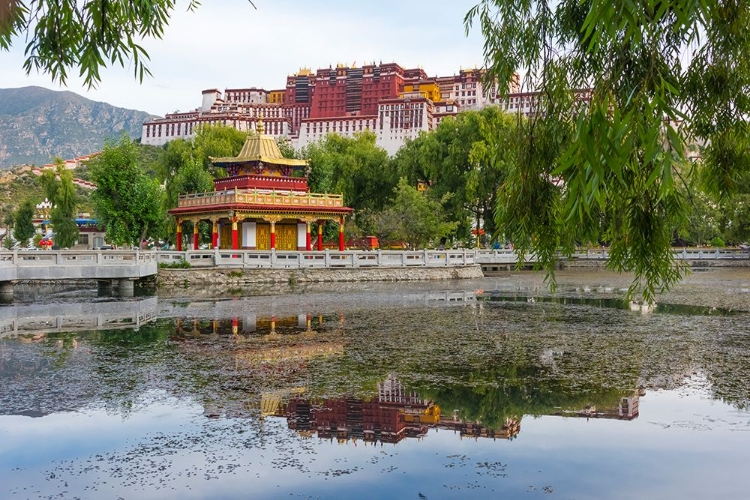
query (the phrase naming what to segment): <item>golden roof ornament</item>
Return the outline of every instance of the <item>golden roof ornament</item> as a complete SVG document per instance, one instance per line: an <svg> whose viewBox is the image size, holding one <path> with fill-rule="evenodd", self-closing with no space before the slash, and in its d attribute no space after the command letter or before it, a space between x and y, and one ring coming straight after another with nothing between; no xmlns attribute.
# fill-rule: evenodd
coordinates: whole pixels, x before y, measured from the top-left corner
<svg viewBox="0 0 750 500"><path fill-rule="evenodd" d="M259 115L256 127L256 130L259 135L261 135L264 133L263 116L261 111Z"/></svg>

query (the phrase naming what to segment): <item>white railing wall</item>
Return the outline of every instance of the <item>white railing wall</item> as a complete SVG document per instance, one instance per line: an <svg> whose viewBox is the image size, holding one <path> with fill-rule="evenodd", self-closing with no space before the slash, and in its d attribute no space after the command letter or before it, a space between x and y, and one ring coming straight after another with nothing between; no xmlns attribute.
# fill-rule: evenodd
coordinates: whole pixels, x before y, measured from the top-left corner
<svg viewBox="0 0 750 500"><path fill-rule="evenodd" d="M750 250L744 249L675 249L673 255L676 260L696 261L697 260L721 260L750 259ZM517 261L517 256L513 250L507 249L490 250L476 249L476 262L482 264L515 264ZM571 255L569 259L576 260L605 260L609 258L608 250L604 249L592 249L590 250L578 250ZM526 257L526 263L533 263L537 261L536 257L533 254ZM560 260L566 259L566 256L559 255Z"/></svg>
<svg viewBox="0 0 750 500"><path fill-rule="evenodd" d="M138 278L155 274L158 264L174 264L185 260L193 267L230 267L288 269L324 268L424 267L456 267L469 265L516 264L517 256L513 250L505 249L489 250L475 249L395 251L368 251L352 250L342 251L261 251L216 249L195 251L87 250L64 250L56 251L36 250L0 251L0 282L28 279L71 279L90 278L97 279ZM679 249L674 252L675 259L689 261L750 259L750 250L740 249ZM570 258L574 260L605 260L609 257L606 249L576 251ZM526 257L526 263L533 263L537 260L533 254Z"/></svg>
<svg viewBox="0 0 750 500"><path fill-rule="evenodd" d="M380 267L453 267L476 264L474 250L430 250L408 251L361 251L357 250L343 251L264 251L215 249L215 250L177 252L173 251L158 251L160 263L169 264L178 263L185 259L192 267L208 267L212 266L229 267L289 269L318 268L357 268Z"/></svg>

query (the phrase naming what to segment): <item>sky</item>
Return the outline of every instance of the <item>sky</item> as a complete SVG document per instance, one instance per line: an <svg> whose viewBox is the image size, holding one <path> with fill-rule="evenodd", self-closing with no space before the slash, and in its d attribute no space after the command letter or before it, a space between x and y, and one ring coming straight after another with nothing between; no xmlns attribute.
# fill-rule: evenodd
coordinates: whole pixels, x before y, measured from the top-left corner
<svg viewBox="0 0 750 500"><path fill-rule="evenodd" d="M127 62L125 69L117 66L102 71L102 81L95 90L85 89L80 78L70 78L65 87L53 83L50 75L33 73L27 76L23 68L25 40L17 37L9 53L0 51L0 89L35 85L57 90L69 90L93 100L163 116L167 113L192 110L200 106L202 89L261 87L267 90L285 88L286 76L305 68L316 69L338 64L357 65L374 62L397 62L404 68L422 67L429 76L455 75L461 68L482 67L482 36L477 27L466 37L463 21L465 15L479 0L435 0L431 2L405 2L390 0L254 0L257 10L246 0L205 0L197 11L187 12L187 0L178 0L178 5L162 40L147 40L143 44L149 54L152 75L139 84Z"/></svg>

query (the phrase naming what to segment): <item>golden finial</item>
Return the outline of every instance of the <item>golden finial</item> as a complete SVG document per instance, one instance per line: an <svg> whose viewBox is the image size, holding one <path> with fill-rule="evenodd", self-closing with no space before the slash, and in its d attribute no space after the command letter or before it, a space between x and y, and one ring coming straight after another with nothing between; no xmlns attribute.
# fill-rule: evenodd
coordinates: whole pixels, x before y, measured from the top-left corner
<svg viewBox="0 0 750 500"><path fill-rule="evenodd" d="M258 135L262 135L264 132L263 117L262 112L263 111L259 112L258 119L256 127L256 132L257 130Z"/></svg>

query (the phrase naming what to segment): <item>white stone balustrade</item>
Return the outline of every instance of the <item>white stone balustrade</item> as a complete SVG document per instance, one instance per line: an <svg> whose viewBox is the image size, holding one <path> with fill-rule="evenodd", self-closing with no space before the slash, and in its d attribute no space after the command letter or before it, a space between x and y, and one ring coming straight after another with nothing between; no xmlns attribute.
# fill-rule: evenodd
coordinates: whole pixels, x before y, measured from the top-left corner
<svg viewBox="0 0 750 500"><path fill-rule="evenodd" d="M127 279L136 279L156 274L158 257L156 251L124 250L107 250L103 251L85 250L19 250L0 252L0 282L23 280L47 280L106 279L110 280Z"/></svg>
<svg viewBox="0 0 750 500"><path fill-rule="evenodd" d="M227 267L287 269L320 268L356 268L379 267L450 267L471 265L475 264L475 252L471 250L428 250L406 251L370 251L350 250L341 252L337 251L262 251L217 249L213 250L179 252L173 251L158 251L160 263L169 264L185 260L193 267L208 267L212 266Z"/></svg>

